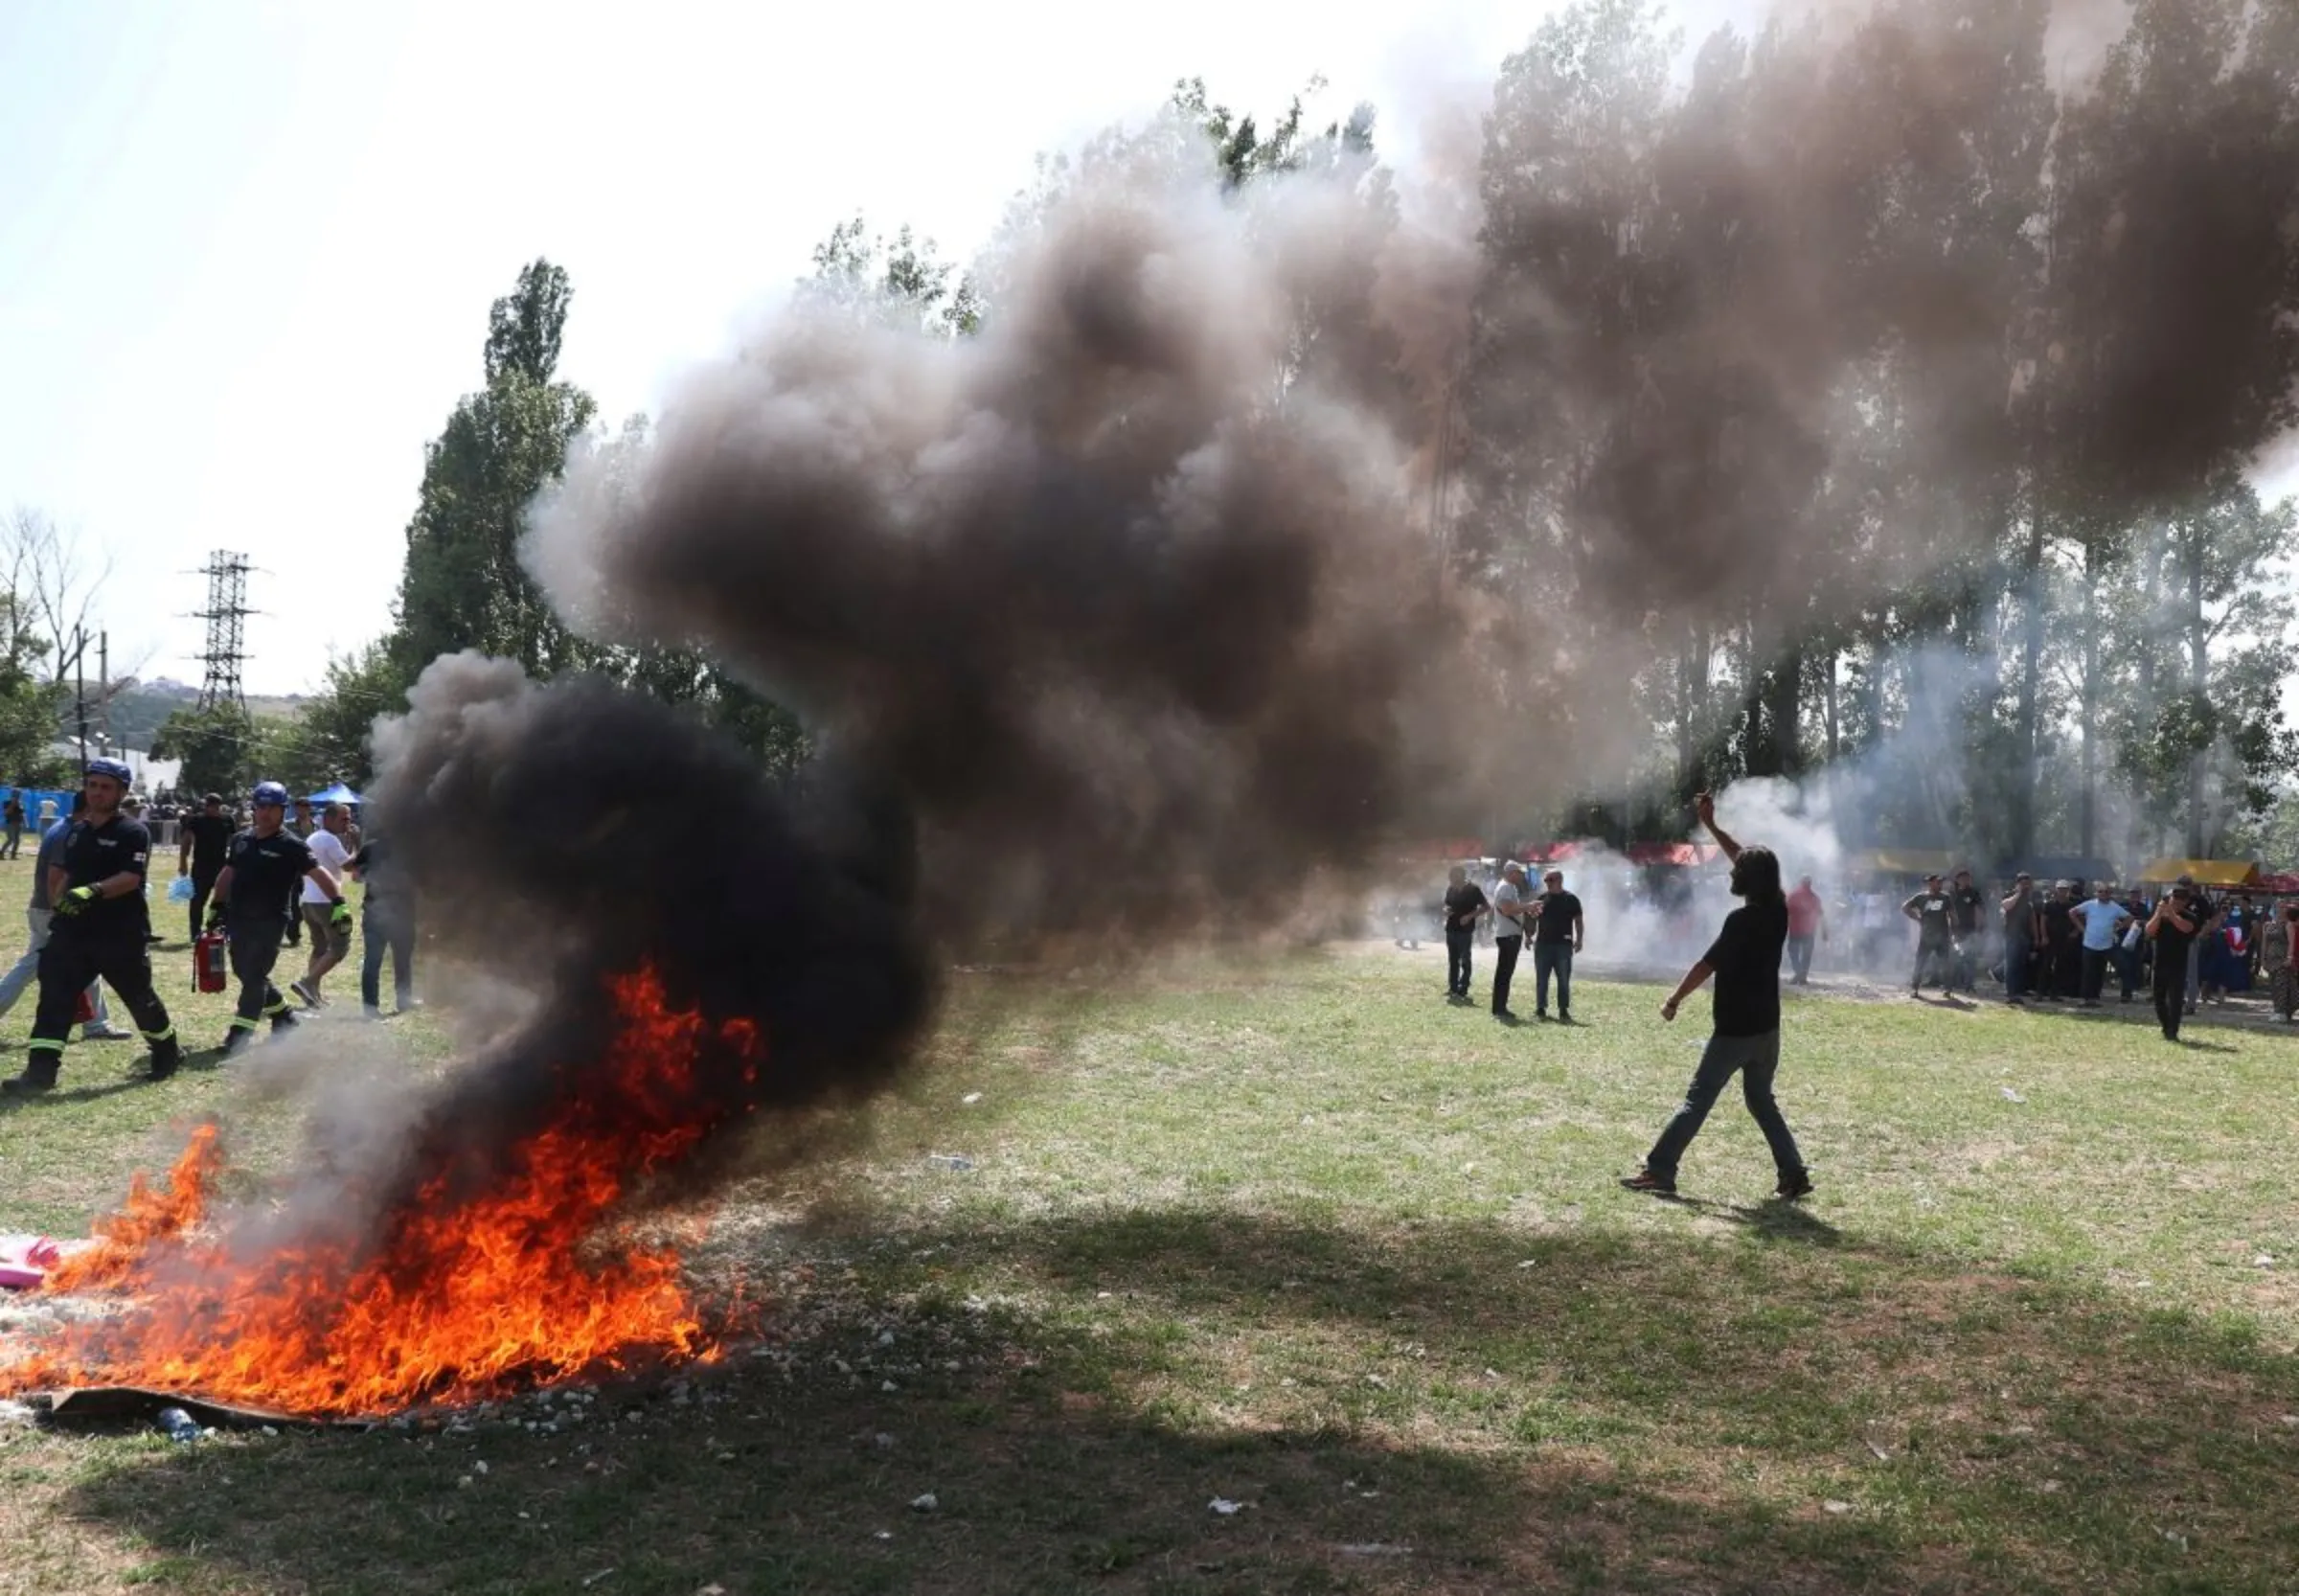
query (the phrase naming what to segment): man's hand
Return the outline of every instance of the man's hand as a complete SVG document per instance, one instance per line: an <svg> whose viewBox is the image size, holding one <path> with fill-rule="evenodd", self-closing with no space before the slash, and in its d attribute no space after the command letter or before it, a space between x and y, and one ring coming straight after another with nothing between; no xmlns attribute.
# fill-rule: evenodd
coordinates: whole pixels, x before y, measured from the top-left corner
<svg viewBox="0 0 2299 1596"><path fill-rule="evenodd" d="M1696 819L1704 826L1714 826L1714 799L1710 793L1703 791L1696 794L1694 802Z"/></svg>
<svg viewBox="0 0 2299 1596"><path fill-rule="evenodd" d="M225 904L217 901L209 906L205 919L205 928L210 931L217 930L226 923L228 912Z"/></svg>
<svg viewBox="0 0 2299 1596"><path fill-rule="evenodd" d="M1662 1003L1661 1014L1664 1021L1673 1022L1676 1017L1678 1007L1677 999L1673 996Z"/></svg>
<svg viewBox="0 0 2299 1596"><path fill-rule="evenodd" d="M55 913L58 916L67 918L76 916L100 900L102 894L97 886L89 885L71 889L63 895L56 906Z"/></svg>

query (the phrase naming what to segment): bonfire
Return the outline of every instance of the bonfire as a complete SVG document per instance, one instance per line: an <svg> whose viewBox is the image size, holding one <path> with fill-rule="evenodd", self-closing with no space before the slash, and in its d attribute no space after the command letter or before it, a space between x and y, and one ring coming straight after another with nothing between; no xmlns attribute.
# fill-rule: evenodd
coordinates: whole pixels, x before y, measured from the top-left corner
<svg viewBox="0 0 2299 1596"><path fill-rule="evenodd" d="M0 1389L13 1394L73 1386L134 1386L304 1417L373 1417L416 1406L474 1402L639 1361L715 1360L719 1345L688 1292L674 1248L633 1242L624 1228L633 1189L684 1157L720 1125L695 1113L692 1076L706 1047L733 1051L753 1078L763 1050L755 1026L738 1018L714 1027L700 1014L673 1009L649 968L611 982L620 1025L599 1078L605 1089L569 1096L553 1123L514 1147L488 1189L455 1196L447 1169L423 1175L365 1243L307 1239L256 1245L217 1202L227 1159L216 1126L198 1128L161 1188L138 1176L122 1210L95 1226L95 1242L52 1271L43 1291L118 1296L119 1312L60 1327L0 1367Z"/></svg>

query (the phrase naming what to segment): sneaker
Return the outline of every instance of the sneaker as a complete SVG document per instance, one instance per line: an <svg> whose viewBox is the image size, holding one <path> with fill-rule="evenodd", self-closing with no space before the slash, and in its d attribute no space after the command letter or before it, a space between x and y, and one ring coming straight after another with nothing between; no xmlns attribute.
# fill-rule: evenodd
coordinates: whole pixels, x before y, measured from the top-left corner
<svg viewBox="0 0 2299 1596"><path fill-rule="evenodd" d="M370 1021L382 1021L388 1016L378 1006L371 1005L362 1005L362 1017Z"/></svg>
<svg viewBox="0 0 2299 1596"><path fill-rule="evenodd" d="M1559 1023L1569 1025L1574 1023L1570 1012L1560 1009L1557 1016Z"/></svg>
<svg viewBox="0 0 2299 1596"><path fill-rule="evenodd" d="M1633 1176L1622 1178L1620 1184L1628 1191L1657 1195L1675 1195L1676 1187L1673 1177L1660 1174L1648 1169Z"/></svg>
<svg viewBox="0 0 2299 1596"><path fill-rule="evenodd" d="M319 994L303 979L299 979L291 983L289 991L308 1008L317 1009L320 1005Z"/></svg>
<svg viewBox="0 0 2299 1596"><path fill-rule="evenodd" d="M1494 1017L1504 1023L1512 1025L1521 1023L1518 1016L1513 1012L1503 1009L1493 1011Z"/></svg>
<svg viewBox="0 0 2299 1596"><path fill-rule="evenodd" d="M1776 1187L1774 1195L1779 1199L1792 1202L1811 1195L1814 1189L1807 1172L1799 1171L1791 1174L1782 1174Z"/></svg>
<svg viewBox="0 0 2299 1596"><path fill-rule="evenodd" d="M1546 1022L1550 1017L1548 1011L1544 1008L1536 1007L1535 1019Z"/></svg>

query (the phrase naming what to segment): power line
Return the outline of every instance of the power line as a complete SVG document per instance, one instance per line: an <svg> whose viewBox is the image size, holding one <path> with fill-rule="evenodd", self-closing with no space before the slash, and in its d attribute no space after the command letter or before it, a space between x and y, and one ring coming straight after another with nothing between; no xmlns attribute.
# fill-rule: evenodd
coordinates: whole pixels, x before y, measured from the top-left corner
<svg viewBox="0 0 2299 1596"><path fill-rule="evenodd" d="M244 627L247 614L246 588L250 563L244 555L216 550L201 572L208 578L207 606L193 615L207 622L206 646L201 657L205 672L198 708L204 711L224 708L234 710L244 719L247 714L241 671L245 660Z"/></svg>

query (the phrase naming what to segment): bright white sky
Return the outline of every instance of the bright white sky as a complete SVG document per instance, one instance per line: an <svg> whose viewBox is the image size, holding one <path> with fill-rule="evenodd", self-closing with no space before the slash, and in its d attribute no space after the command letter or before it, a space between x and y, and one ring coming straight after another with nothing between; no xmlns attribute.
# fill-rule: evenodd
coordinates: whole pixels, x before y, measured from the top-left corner
<svg viewBox="0 0 2299 1596"><path fill-rule="evenodd" d="M1436 94L1484 86L1547 5L1403 7L1365 0L1255 7L1207 0L1097 8L996 0L957 11L904 0L867 5L405 3L374 5L108 3L0 8L0 503L38 506L118 564L101 605L117 661L149 653L143 673L198 681L203 582L192 573L214 548L252 557L249 690L307 691L329 657L384 630L427 442L479 376L488 307L538 254L566 266L577 288L561 371L598 396L604 419L656 408L668 378L727 347L742 320L805 271L812 246L857 208L888 231L906 219L962 257L985 238L1037 153L1151 109L1178 77L1201 75L1233 106L1276 109L1315 72L1332 80L1321 111L1371 98L1399 122ZM1703 0L1698 16L1746 7Z"/></svg>
<svg viewBox="0 0 2299 1596"><path fill-rule="evenodd" d="M1319 72L1325 116L1372 98L1393 156L1438 100L1480 96L1502 57L1524 43L1549 0L1400 6L1380 0L1255 6L1202 0L1103 8L991 0L958 12L903 0L814 8L665 0L610 10L489 0L351 7L262 0L109 0L103 5L0 5L0 502L43 508L117 568L101 605L115 660L196 683L204 584L193 572L214 548L252 557L249 690L284 694L315 686L328 657L384 630L427 442L478 379L488 307L538 254L565 265L577 288L561 372L598 396L604 420L656 407L670 378L727 347L740 325L807 270L811 247L857 208L887 232L906 220L963 259L988 233L1037 153L1150 111L1177 77L1203 76L1218 99L1266 114ZM1681 0L1673 10L1696 37L1724 17L1751 21L1759 0Z"/></svg>

